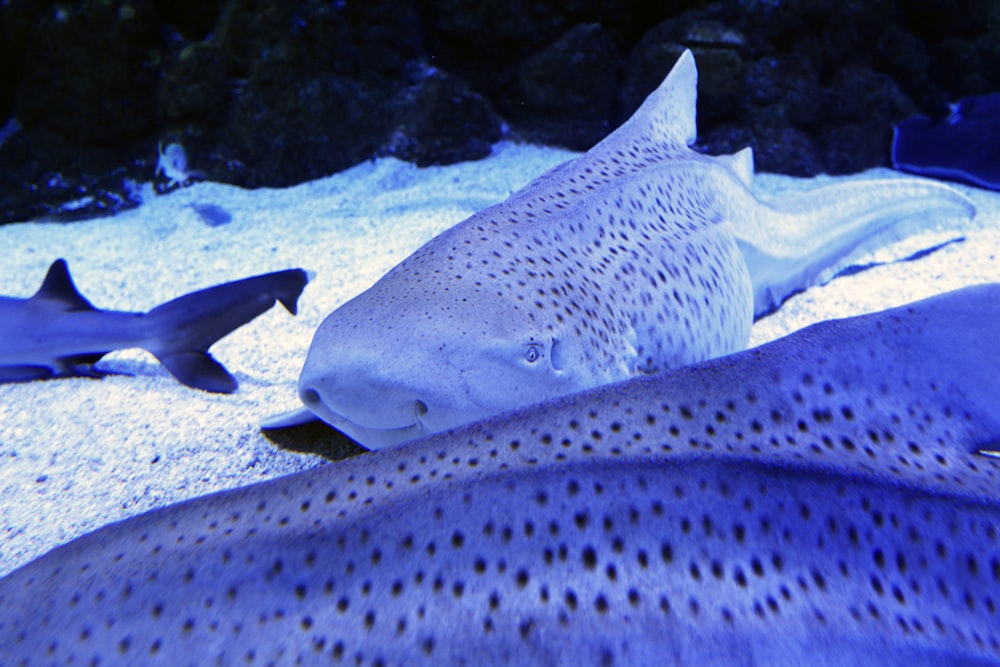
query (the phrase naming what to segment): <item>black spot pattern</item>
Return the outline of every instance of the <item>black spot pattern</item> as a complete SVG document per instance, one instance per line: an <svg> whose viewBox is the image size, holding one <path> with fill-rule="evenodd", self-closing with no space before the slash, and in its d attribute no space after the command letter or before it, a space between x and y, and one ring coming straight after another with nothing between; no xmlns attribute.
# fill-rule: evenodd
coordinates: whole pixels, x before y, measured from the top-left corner
<svg viewBox="0 0 1000 667"><path fill-rule="evenodd" d="M822 636L878 637L898 664L935 647L968 659L999 660L996 631L1000 573L997 460L969 454L996 437L997 357L979 353L995 343L996 331L968 326L961 313L985 313L1000 300L1000 287L969 290L895 311L811 328L763 348L666 375L598 389L412 444L153 512L85 536L0 580L0 655L2 664L106 664L121 660L164 665L214 646L206 661L398 663L404 654L437 665L457 655L476 663L485 654L519 664L556 659L551 651L578 650L580 662L641 663L655 637L686 637L678 662L698 662L698 637L726 638L727 651L768 661L769 640L807 626Z"/></svg>
<svg viewBox="0 0 1000 667"><path fill-rule="evenodd" d="M730 170L686 147L687 131L671 126L694 111L675 107L670 94L661 93L624 128L586 154L539 177L504 202L481 211L426 243L361 295L337 309L318 329L299 385L309 407L334 424L335 415L359 425L395 428L413 424L413 405L433 432L547 398L645 373L654 373L744 349L754 314L750 277L732 231L734 221L752 216L759 204ZM358 426L351 434L363 444L373 435ZM462 377L462 388L456 391L456 373Z"/></svg>
<svg viewBox="0 0 1000 667"><path fill-rule="evenodd" d="M0 637L9 656L39 656L4 664L100 664L131 657L144 664L175 664L185 656L203 655L206 662L392 665L509 662L541 665L557 656L592 663L630 664L682 644L688 658L725 646L764 664L780 656L840 655L842 639L856 636L866 649L854 657L881 661L945 650L969 659L1000 660L1000 512L995 505L853 476L784 468L749 460L659 461L574 463L491 473L458 489L446 482L372 510L360 507L339 521L329 507L283 524L268 513L217 523L215 531L201 534L214 517L192 502L186 515L146 526L165 548L155 553L133 528L156 514L108 529L2 581L0 601L21 610L0 622ZM545 531L512 531L508 539L497 527L528 522L555 527ZM124 587L130 592L109 607L102 592ZM111 554L130 544L137 558L115 562ZM301 497L280 499L276 505L296 505ZM581 524L574 516L602 517Z"/></svg>

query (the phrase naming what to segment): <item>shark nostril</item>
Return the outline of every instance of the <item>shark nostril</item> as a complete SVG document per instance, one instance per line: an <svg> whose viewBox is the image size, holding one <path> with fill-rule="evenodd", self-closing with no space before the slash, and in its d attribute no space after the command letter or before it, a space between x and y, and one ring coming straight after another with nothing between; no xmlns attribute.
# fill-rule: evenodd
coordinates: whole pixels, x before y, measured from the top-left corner
<svg viewBox="0 0 1000 667"><path fill-rule="evenodd" d="M300 398L307 407L314 407L322 404L321 398L318 392L312 389L305 389L300 392Z"/></svg>
<svg viewBox="0 0 1000 667"><path fill-rule="evenodd" d="M428 410L427 404L420 400L415 401L415 416L419 419L427 414Z"/></svg>

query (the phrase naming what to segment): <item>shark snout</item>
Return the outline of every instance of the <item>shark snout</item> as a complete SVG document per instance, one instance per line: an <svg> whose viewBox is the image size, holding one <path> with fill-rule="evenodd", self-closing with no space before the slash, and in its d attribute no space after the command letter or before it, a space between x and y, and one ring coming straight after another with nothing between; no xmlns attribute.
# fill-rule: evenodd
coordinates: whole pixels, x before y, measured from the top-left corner
<svg viewBox="0 0 1000 667"><path fill-rule="evenodd" d="M331 387L330 377L300 382L300 398L307 409L317 417L369 449L379 449L415 439L427 434L427 430L419 419L427 412L427 405L419 398L381 395L370 386L362 388Z"/></svg>
<svg viewBox="0 0 1000 667"><path fill-rule="evenodd" d="M325 421L337 426L346 421L369 429L394 429L414 426L427 411L427 403L413 393L371 384L360 386L350 386L345 382L336 382L336 378L327 376L303 380L300 384L300 398L309 409Z"/></svg>

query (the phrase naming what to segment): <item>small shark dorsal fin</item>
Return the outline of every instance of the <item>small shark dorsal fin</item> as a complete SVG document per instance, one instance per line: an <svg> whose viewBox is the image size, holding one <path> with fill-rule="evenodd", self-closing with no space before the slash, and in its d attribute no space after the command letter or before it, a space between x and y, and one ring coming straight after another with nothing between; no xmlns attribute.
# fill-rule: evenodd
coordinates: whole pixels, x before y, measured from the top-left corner
<svg viewBox="0 0 1000 667"><path fill-rule="evenodd" d="M32 300L61 302L67 306L66 310L97 310L85 297L79 293L71 278L66 261L61 258L52 263L40 288L33 296Z"/></svg>

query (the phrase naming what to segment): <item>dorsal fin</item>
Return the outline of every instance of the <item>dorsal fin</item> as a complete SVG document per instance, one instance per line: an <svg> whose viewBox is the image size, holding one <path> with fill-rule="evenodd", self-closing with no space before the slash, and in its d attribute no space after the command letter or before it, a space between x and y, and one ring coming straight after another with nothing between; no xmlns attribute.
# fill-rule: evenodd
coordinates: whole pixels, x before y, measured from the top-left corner
<svg viewBox="0 0 1000 667"><path fill-rule="evenodd" d="M67 306L66 310L97 310L85 297L80 294L75 286L69 273L66 261L61 258L52 263L40 288L33 296L32 300L43 300L61 302Z"/></svg>
<svg viewBox="0 0 1000 667"><path fill-rule="evenodd" d="M548 196L550 190L560 189L559 199L568 207L588 191L657 163L679 157L687 158L694 154L688 147L696 140L697 67L691 51L685 49L665 79L645 100L630 118L582 156L559 165L544 173L512 196L504 205L523 205L524 201L538 197L540 193ZM577 190L577 197L567 197L566 189Z"/></svg>
<svg viewBox="0 0 1000 667"><path fill-rule="evenodd" d="M697 70L694 58L690 50L685 49L661 84L648 96L632 116L602 142L611 145L620 144L622 140L630 141L637 133L653 144L686 147L694 143L697 135L696 122Z"/></svg>
<svg viewBox="0 0 1000 667"><path fill-rule="evenodd" d="M741 182L749 189L752 185L754 170L753 152L751 147L747 147L730 155L719 155L714 158L734 172Z"/></svg>

